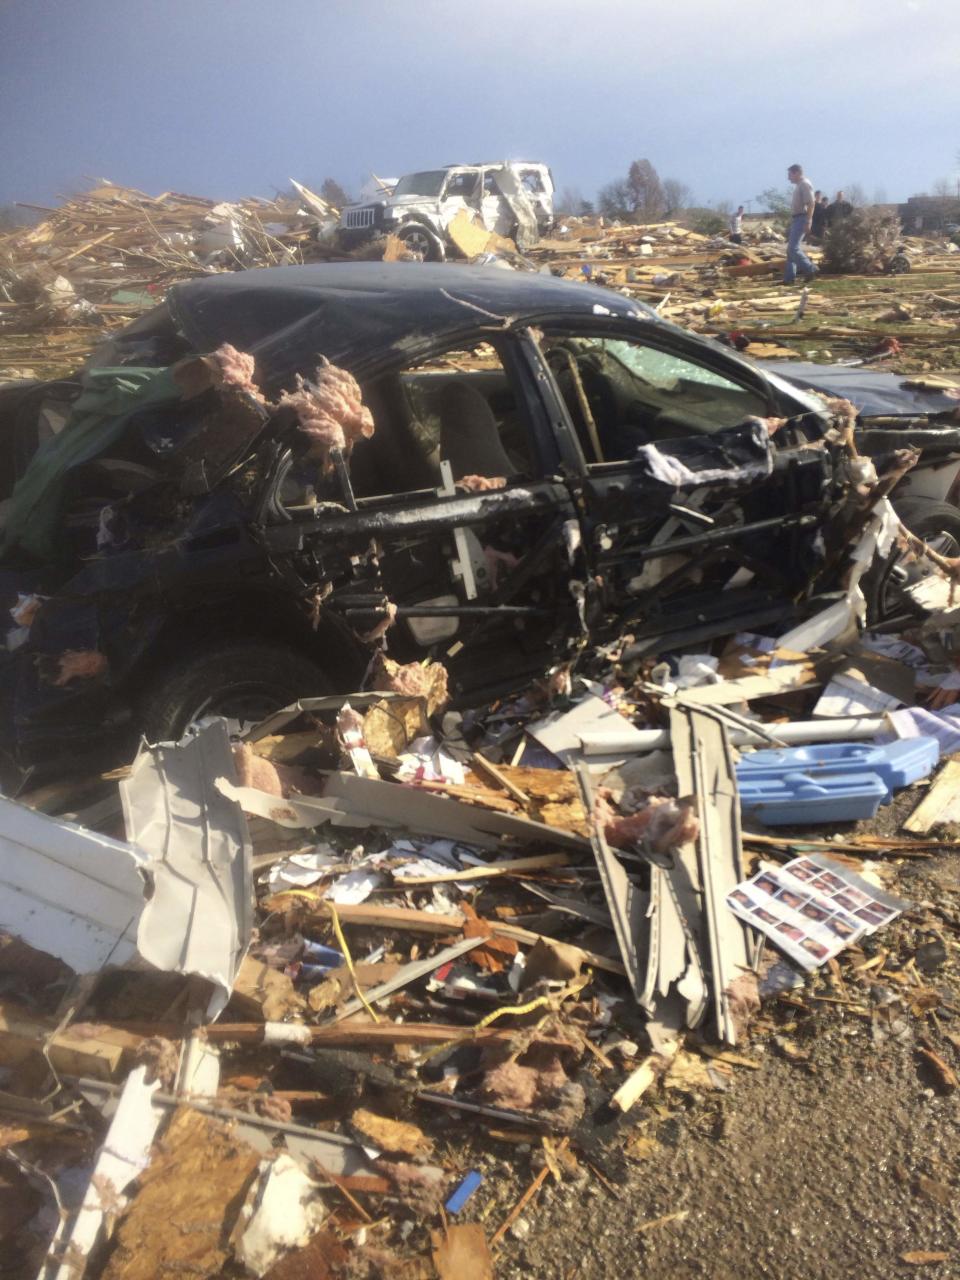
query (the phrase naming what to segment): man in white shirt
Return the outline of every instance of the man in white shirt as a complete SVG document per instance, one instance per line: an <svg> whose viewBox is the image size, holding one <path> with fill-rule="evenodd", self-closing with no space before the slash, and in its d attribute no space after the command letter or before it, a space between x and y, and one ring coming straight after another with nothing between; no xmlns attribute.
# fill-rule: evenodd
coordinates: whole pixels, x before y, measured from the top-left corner
<svg viewBox="0 0 960 1280"><path fill-rule="evenodd" d="M811 182L804 176L802 166L794 163L787 170L788 179L794 186L784 279L784 284L793 284L799 272L805 281L812 280L818 270L800 247L804 238L811 230L815 199Z"/></svg>
<svg viewBox="0 0 960 1280"><path fill-rule="evenodd" d="M742 244L742 222L744 210L744 206L740 205L734 214L731 215L729 223L730 227L730 234L729 238L734 244Z"/></svg>

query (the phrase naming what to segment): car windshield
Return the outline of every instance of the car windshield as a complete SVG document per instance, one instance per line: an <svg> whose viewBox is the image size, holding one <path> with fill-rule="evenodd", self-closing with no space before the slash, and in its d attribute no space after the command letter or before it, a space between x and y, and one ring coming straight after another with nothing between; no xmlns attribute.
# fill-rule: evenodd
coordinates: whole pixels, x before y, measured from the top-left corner
<svg viewBox="0 0 960 1280"><path fill-rule="evenodd" d="M416 195L427 197L438 197L447 171L426 171L401 177L393 191L394 196Z"/></svg>

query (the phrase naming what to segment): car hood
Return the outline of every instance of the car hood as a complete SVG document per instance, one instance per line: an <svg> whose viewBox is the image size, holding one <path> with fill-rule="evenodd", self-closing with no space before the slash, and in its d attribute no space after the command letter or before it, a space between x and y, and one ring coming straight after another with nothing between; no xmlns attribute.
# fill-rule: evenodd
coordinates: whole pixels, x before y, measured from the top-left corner
<svg viewBox="0 0 960 1280"><path fill-rule="evenodd" d="M955 411L960 407L960 400L939 391L924 391L905 387L906 376L864 368L791 361L759 361L760 366L796 386L847 399L853 403L863 417L900 416L918 417Z"/></svg>

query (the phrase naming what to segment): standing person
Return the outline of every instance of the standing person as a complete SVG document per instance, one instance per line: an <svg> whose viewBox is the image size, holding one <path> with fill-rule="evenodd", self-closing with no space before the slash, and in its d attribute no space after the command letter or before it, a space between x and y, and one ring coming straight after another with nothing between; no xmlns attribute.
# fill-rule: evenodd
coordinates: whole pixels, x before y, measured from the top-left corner
<svg viewBox="0 0 960 1280"><path fill-rule="evenodd" d="M834 202L829 205L827 212L827 222L830 227L834 226L837 222L846 217L852 212L852 204L845 199L844 192L841 190L837 192Z"/></svg>
<svg viewBox="0 0 960 1280"><path fill-rule="evenodd" d="M822 238L827 226L827 218L828 198L815 193L815 203L812 216L811 236L819 242Z"/></svg>
<svg viewBox="0 0 960 1280"><path fill-rule="evenodd" d="M736 244L742 244L743 239L742 232L742 221L745 207L741 205L731 217L729 221L730 229L729 239Z"/></svg>
<svg viewBox="0 0 960 1280"><path fill-rule="evenodd" d="M811 280L817 273L817 268L801 249L804 237L810 232L815 201L812 185L804 175L801 164L792 164L787 171L788 180L794 185L785 269L783 283L793 285L799 272L805 281Z"/></svg>

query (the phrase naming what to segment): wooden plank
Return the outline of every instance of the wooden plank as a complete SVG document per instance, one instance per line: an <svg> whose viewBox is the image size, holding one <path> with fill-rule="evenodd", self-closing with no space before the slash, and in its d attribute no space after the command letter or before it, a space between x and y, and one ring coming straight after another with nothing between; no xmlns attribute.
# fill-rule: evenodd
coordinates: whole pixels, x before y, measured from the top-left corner
<svg viewBox="0 0 960 1280"><path fill-rule="evenodd" d="M750 675L684 690L682 695L684 703L695 703L700 706L719 706L733 704L819 686L821 682L809 664L796 664L771 669L768 673Z"/></svg>
<svg viewBox="0 0 960 1280"><path fill-rule="evenodd" d="M33 1055L42 1053L46 1045L49 1060L55 1071L61 1074L82 1076L103 1080L114 1080L126 1073L133 1051L140 1045L141 1037L128 1031L106 1026L86 1027L56 1032L56 1023L49 1019L41 1018L9 1002L0 1002L0 1065L11 1067L19 1065Z"/></svg>
<svg viewBox="0 0 960 1280"><path fill-rule="evenodd" d="M337 913L341 924L373 927L415 932L438 934L462 933L464 921L462 917L432 913L413 909L393 907L381 907L368 903L356 904L337 904ZM295 909L309 900L308 910L315 916L330 919L329 914L319 896L303 892L290 890L273 895L265 904L269 910Z"/></svg>
<svg viewBox="0 0 960 1280"><path fill-rule="evenodd" d="M434 875L406 877L394 876L395 883L404 886L416 886L436 883L470 881L509 875L522 875L527 872L567 866L570 860L568 854L556 853L502 860L482 866L478 866L455 872L442 872Z"/></svg>
<svg viewBox="0 0 960 1280"><path fill-rule="evenodd" d="M903 825L903 829L914 834L926 835L936 826L960 822L960 760L954 758L947 761L922 800Z"/></svg>

